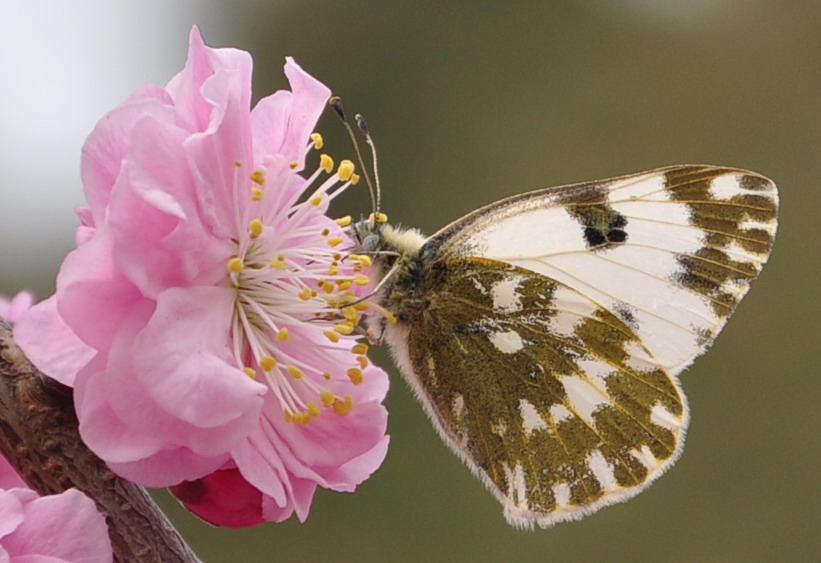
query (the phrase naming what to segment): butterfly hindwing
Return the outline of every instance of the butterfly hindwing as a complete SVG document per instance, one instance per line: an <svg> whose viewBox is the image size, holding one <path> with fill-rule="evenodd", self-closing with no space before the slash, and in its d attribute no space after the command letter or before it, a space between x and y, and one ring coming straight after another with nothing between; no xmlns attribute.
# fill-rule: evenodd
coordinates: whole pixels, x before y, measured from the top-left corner
<svg viewBox="0 0 821 563"><path fill-rule="evenodd" d="M404 318L413 384L443 437L503 503L509 523L520 526L548 526L562 520L578 518L604 505L634 496L677 457L688 414L678 384L661 369L625 322L569 287L525 269L486 259L450 259L432 263L419 291L426 296L425 310Z"/></svg>

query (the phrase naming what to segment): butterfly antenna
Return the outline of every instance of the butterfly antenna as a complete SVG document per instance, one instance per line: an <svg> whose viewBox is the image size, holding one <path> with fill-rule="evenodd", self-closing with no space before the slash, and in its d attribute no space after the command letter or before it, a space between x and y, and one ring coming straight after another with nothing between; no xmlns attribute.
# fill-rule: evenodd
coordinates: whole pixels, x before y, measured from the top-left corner
<svg viewBox="0 0 821 563"><path fill-rule="evenodd" d="M355 150L359 164L361 168L370 192L374 221L377 221L379 201L378 186L375 188L364 162L357 138L348 120L342 104L340 96L334 96L329 99L329 104L342 122L351 140ZM376 173L375 158L374 152L374 173ZM369 137L366 133L369 144L373 147ZM357 116L357 123L359 123L359 116Z"/></svg>
<svg viewBox="0 0 821 563"><path fill-rule="evenodd" d="M379 179L378 169L377 152L364 117L360 114L356 114L355 119L358 127L365 137L367 143L371 149L373 173L374 173L375 189L376 198L375 199L375 203L374 216L378 218L381 207L381 191Z"/></svg>

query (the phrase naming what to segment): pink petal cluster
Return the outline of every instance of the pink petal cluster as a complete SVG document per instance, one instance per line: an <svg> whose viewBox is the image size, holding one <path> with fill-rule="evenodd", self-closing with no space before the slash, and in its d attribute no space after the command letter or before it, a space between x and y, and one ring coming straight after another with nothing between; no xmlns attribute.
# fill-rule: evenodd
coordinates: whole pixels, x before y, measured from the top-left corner
<svg viewBox="0 0 821 563"><path fill-rule="evenodd" d="M70 489L58 495L41 496L28 487L12 465L0 453L0 561L41 561L74 563L100 563L112 560L112 550L104 517L98 512L94 502L77 489ZM0 295L0 316L11 324L15 323L24 312L30 308L33 299L30 293L23 291L10 300Z"/></svg>
<svg viewBox="0 0 821 563"><path fill-rule="evenodd" d="M77 489L70 489L56 495L42 496L27 487L11 465L0 454L0 561L39 561L75 563L102 563L112 560L112 550L104 517L98 512L94 502Z"/></svg>
<svg viewBox="0 0 821 563"><path fill-rule="evenodd" d="M14 335L28 357L44 372L73 387L81 434L86 444L118 474L144 486L169 486L191 510L217 525L242 526L286 519L295 512L304 521L317 486L350 492L380 466L387 449L385 397L388 385L386 373L370 364L353 330L359 320L368 257L347 256L346 222L326 216L329 201L355 180L346 166L334 172L326 154L314 172L301 174L308 154L323 143L311 134L331 92L288 58L285 67L292 91L278 91L251 108L251 56L244 51L206 48L196 28L191 33L187 66L164 87L143 87L100 121L83 148L82 175L88 207L79 210L78 246L61 265L56 294L22 317Z"/></svg>

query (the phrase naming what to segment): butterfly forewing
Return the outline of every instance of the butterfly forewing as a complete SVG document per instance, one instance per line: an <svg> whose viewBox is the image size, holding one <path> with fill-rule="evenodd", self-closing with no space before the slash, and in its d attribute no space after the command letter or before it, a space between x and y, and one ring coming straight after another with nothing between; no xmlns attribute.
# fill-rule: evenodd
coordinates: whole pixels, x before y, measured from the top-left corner
<svg viewBox="0 0 821 563"><path fill-rule="evenodd" d="M558 521L577 518L601 506L633 496L675 459L688 415L677 383L664 372L627 324L580 293L556 281L515 266L484 259L451 259L433 264L421 290L428 296L426 311L409 324L408 343L416 386L444 436L503 503L507 519L516 526L548 526Z"/></svg>
<svg viewBox="0 0 821 563"><path fill-rule="evenodd" d="M632 326L643 343L672 375L680 372L711 343L768 258L776 230L777 194L774 183L755 173L735 169L705 166L678 166L602 181L542 190L501 201L459 220L431 239L441 245L443 257L481 256L524 267L573 287Z"/></svg>

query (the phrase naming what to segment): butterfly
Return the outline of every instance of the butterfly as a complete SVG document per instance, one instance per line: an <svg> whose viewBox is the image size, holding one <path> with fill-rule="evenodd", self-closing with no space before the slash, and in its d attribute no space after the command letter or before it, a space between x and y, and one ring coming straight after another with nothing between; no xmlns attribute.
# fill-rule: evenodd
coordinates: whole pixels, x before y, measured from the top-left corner
<svg viewBox="0 0 821 563"><path fill-rule="evenodd" d="M690 412L677 376L709 347L768 258L775 236L778 201L775 183L757 173L726 167L685 164L604 180L538 190L502 200L472 212L427 239L416 230L393 227L376 215L355 225L359 250L371 253L378 283L374 299L394 317L377 317L370 330L388 344L397 365L443 439L501 503L508 523L520 528L549 527L560 521L579 519L608 505L632 498L673 465L681 453Z"/></svg>

